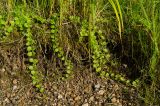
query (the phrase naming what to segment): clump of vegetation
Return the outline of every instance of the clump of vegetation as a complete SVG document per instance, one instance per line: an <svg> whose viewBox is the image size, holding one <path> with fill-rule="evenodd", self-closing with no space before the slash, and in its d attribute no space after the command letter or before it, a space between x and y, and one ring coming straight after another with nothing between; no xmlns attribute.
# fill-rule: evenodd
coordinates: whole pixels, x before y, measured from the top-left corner
<svg viewBox="0 0 160 106"><path fill-rule="evenodd" d="M71 60L67 59L67 57L66 57L62 47L61 48L59 38L58 23L58 19L57 14L56 14L52 16L51 21L51 33L52 43L52 47L54 52L54 54L55 52L58 57L64 64L66 68L65 78L67 78L73 73L72 69L73 71L73 62L72 64Z"/></svg>
<svg viewBox="0 0 160 106"><path fill-rule="evenodd" d="M19 38L24 39L26 50L22 51L27 54L28 63L26 65L32 79L33 85L37 87L41 93L44 91L42 82L43 78L41 74L46 70L38 70L39 63L38 60L42 60L38 54L45 55L42 53L37 54L37 50L43 52L45 51L41 50L42 39L43 37L43 45L47 45L52 48L52 52L48 56L50 60L55 59L58 65L52 68L57 69L65 67L66 72L63 76L63 79L67 78L73 75L73 66L80 66L84 64L73 63L75 58L79 61L90 66L99 76L104 77L111 78L116 81L118 81L128 86L133 87L138 90L141 100L147 105L159 105L160 73L160 43L159 41L160 35L159 31L160 27L160 2L156 0L147 1L149 0L125 0L110 0L106 1L102 0L97 1L95 0L80 0L82 1L68 0L47 0L18 0L20 1L12 0L2 0L0 5L4 4L1 8L0 15L0 41L2 44L8 42L15 41ZM81 58L76 58L75 53L81 56ZM47 48L46 52L50 52ZM51 57L53 53L55 57ZM43 28L43 31L39 30Z"/></svg>
<svg viewBox="0 0 160 106"><path fill-rule="evenodd" d="M31 74L32 81L33 85L34 85L41 91L39 92L44 92L44 88L42 86L41 80L42 80L39 74L37 67L38 60L36 58L36 50L35 52L36 48L36 42L33 38L31 31L31 19L29 18L27 18L27 22L25 23L24 28L27 30L22 33L24 33L26 37L26 41L27 53L28 58L30 65L29 63L28 69Z"/></svg>

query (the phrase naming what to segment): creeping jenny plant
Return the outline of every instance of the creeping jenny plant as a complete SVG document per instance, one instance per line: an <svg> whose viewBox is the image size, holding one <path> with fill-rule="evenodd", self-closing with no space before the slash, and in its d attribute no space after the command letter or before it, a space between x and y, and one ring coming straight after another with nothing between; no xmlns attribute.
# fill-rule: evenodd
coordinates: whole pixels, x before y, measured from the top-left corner
<svg viewBox="0 0 160 106"><path fill-rule="evenodd" d="M34 86L35 84L36 88L38 88L40 92L44 92L44 87L43 89L41 81L42 79L41 80L40 76L38 72L37 66L38 60L36 58L36 51L35 53L36 47L36 42L33 38L31 31L31 19L27 17L26 22L24 25L24 27L26 30L26 32L24 32L26 37L26 43L27 51L27 55L29 60L29 64L28 69L31 74L32 82Z"/></svg>
<svg viewBox="0 0 160 106"><path fill-rule="evenodd" d="M54 53L56 54L61 61L63 61L66 68L66 71L65 78L67 78L71 75L73 71L72 72L73 68L73 63L70 61L72 60L70 60L66 57L62 47L60 47L59 36L58 32L58 28L57 24L58 20L57 14L56 13L53 17L52 15L51 22L51 33L52 45Z"/></svg>

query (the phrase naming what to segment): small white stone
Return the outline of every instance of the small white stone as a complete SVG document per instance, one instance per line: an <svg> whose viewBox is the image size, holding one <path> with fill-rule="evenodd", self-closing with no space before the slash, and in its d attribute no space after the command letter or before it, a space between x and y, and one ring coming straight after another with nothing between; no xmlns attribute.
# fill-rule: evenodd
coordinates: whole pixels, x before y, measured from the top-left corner
<svg viewBox="0 0 160 106"><path fill-rule="evenodd" d="M2 69L0 69L1 72L4 73L6 71L3 67Z"/></svg>
<svg viewBox="0 0 160 106"><path fill-rule="evenodd" d="M94 96L91 96L89 99L90 103L92 101L94 101Z"/></svg>
<svg viewBox="0 0 160 106"><path fill-rule="evenodd" d="M104 90L100 90L100 92L99 90L97 94L100 95L102 95L106 92Z"/></svg>
<svg viewBox="0 0 160 106"><path fill-rule="evenodd" d="M115 97L111 99L112 103L116 103L117 101L117 99Z"/></svg>
<svg viewBox="0 0 160 106"><path fill-rule="evenodd" d="M100 84L96 84L95 87L95 89L99 89L100 88Z"/></svg>
<svg viewBox="0 0 160 106"><path fill-rule="evenodd" d="M10 103L10 101L7 97L4 101L7 103Z"/></svg>
<svg viewBox="0 0 160 106"><path fill-rule="evenodd" d="M15 84L13 87L13 91L17 89L17 86Z"/></svg>
<svg viewBox="0 0 160 106"><path fill-rule="evenodd" d="M63 97L60 93L58 96L58 99L62 99Z"/></svg>
<svg viewBox="0 0 160 106"><path fill-rule="evenodd" d="M86 103L81 106L90 106L88 105L90 104Z"/></svg>

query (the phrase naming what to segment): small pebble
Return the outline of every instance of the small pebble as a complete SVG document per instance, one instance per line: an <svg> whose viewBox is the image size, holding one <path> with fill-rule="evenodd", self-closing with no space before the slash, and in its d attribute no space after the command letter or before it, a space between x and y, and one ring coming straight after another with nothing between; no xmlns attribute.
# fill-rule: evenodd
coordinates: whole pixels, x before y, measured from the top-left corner
<svg viewBox="0 0 160 106"><path fill-rule="evenodd" d="M89 99L90 102L94 101L94 96L91 96Z"/></svg>
<svg viewBox="0 0 160 106"><path fill-rule="evenodd" d="M10 103L10 101L7 97L4 101L6 103Z"/></svg>
<svg viewBox="0 0 160 106"><path fill-rule="evenodd" d="M114 88L117 89L119 88L118 84L115 84Z"/></svg>
<svg viewBox="0 0 160 106"><path fill-rule="evenodd" d="M115 97L111 99L112 104L113 103L117 103L115 102L117 101Z"/></svg>
<svg viewBox="0 0 160 106"><path fill-rule="evenodd" d="M63 97L60 93L58 96L58 99L62 99Z"/></svg>
<svg viewBox="0 0 160 106"><path fill-rule="evenodd" d="M76 101L77 101L81 99L80 95L79 97L78 95L77 97L73 99Z"/></svg>
<svg viewBox="0 0 160 106"><path fill-rule="evenodd" d="M124 106L120 103L118 103L117 106Z"/></svg>
<svg viewBox="0 0 160 106"><path fill-rule="evenodd" d="M87 86L84 90L85 93L90 93L91 91L91 87L89 86Z"/></svg>
<svg viewBox="0 0 160 106"><path fill-rule="evenodd" d="M120 103L120 100L118 98L116 102L119 103Z"/></svg>
<svg viewBox="0 0 160 106"><path fill-rule="evenodd" d="M90 104L86 103L81 106L90 106L88 105Z"/></svg>
<svg viewBox="0 0 160 106"><path fill-rule="evenodd" d="M13 91L14 91L18 88L17 87L15 84L13 87Z"/></svg>
<svg viewBox="0 0 160 106"><path fill-rule="evenodd" d="M18 81L16 80L18 79L14 79L13 81L13 85L14 83L16 85Z"/></svg>
<svg viewBox="0 0 160 106"><path fill-rule="evenodd" d="M112 96L113 97L117 96L113 93Z"/></svg>
<svg viewBox="0 0 160 106"><path fill-rule="evenodd" d="M11 95L12 94L8 93L5 95L9 98Z"/></svg>
<svg viewBox="0 0 160 106"><path fill-rule="evenodd" d="M129 103L127 104L130 106L133 104Z"/></svg>
<svg viewBox="0 0 160 106"><path fill-rule="evenodd" d="M58 94L58 92L54 92L54 96L57 96Z"/></svg>
<svg viewBox="0 0 160 106"><path fill-rule="evenodd" d="M96 84L95 87L95 89L99 89L100 88L100 84Z"/></svg>
<svg viewBox="0 0 160 106"><path fill-rule="evenodd" d="M6 71L3 67L0 71L3 73Z"/></svg>
<svg viewBox="0 0 160 106"><path fill-rule="evenodd" d="M106 92L104 90L100 90L100 92L99 90L97 94L100 95L102 95Z"/></svg>

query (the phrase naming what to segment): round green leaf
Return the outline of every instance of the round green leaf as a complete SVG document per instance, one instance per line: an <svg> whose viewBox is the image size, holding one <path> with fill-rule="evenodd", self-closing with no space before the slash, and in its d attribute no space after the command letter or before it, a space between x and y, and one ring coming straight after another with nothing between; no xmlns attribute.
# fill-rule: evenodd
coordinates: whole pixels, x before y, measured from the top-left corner
<svg viewBox="0 0 160 106"><path fill-rule="evenodd" d="M37 64L38 62L38 60L36 59L34 59L34 64Z"/></svg>
<svg viewBox="0 0 160 106"><path fill-rule="evenodd" d="M34 71L31 71L31 74L34 75L36 74L36 71L32 70Z"/></svg>
<svg viewBox="0 0 160 106"><path fill-rule="evenodd" d="M36 77L34 76L32 76L32 80L36 80Z"/></svg>
<svg viewBox="0 0 160 106"><path fill-rule="evenodd" d="M35 68L32 66L27 67L31 70L33 70Z"/></svg>
<svg viewBox="0 0 160 106"><path fill-rule="evenodd" d="M100 74L100 76L105 76L105 71L102 71Z"/></svg>
<svg viewBox="0 0 160 106"><path fill-rule="evenodd" d="M60 50L57 48L56 47L55 52L58 52Z"/></svg>
<svg viewBox="0 0 160 106"><path fill-rule="evenodd" d="M5 35L9 36L7 35L11 34L9 32L5 32Z"/></svg>
<svg viewBox="0 0 160 106"><path fill-rule="evenodd" d="M29 58L29 62L32 62L33 64L34 60L33 58Z"/></svg>
<svg viewBox="0 0 160 106"><path fill-rule="evenodd" d="M14 25L14 21L10 21L10 23L13 27Z"/></svg>
<svg viewBox="0 0 160 106"><path fill-rule="evenodd" d="M28 52L27 55L28 56L30 57L34 55L33 54L32 52Z"/></svg>
<svg viewBox="0 0 160 106"><path fill-rule="evenodd" d="M27 49L27 51L32 51L32 47L30 46L28 46Z"/></svg>
<svg viewBox="0 0 160 106"><path fill-rule="evenodd" d="M67 72L69 75L72 71L71 70L67 70Z"/></svg>
<svg viewBox="0 0 160 106"><path fill-rule="evenodd" d="M96 69L96 72L100 72L101 71L101 67L100 67Z"/></svg>
<svg viewBox="0 0 160 106"><path fill-rule="evenodd" d="M52 35L53 34L56 32L53 28L51 31Z"/></svg>
<svg viewBox="0 0 160 106"><path fill-rule="evenodd" d="M122 77L121 76L120 81L124 82L126 80L124 79L126 78Z"/></svg>
<svg viewBox="0 0 160 106"><path fill-rule="evenodd" d="M26 23L25 22L24 27L28 28L28 24Z"/></svg>
<svg viewBox="0 0 160 106"><path fill-rule="evenodd" d="M108 49L107 50L106 48L102 50L106 53L108 53Z"/></svg>
<svg viewBox="0 0 160 106"><path fill-rule="evenodd" d="M55 25L55 22L53 18L51 21L52 26L54 23Z"/></svg>
<svg viewBox="0 0 160 106"><path fill-rule="evenodd" d="M115 75L114 73L111 73L111 74L112 79Z"/></svg>
<svg viewBox="0 0 160 106"><path fill-rule="evenodd" d="M3 20L1 20L0 23L1 25L5 25L7 23Z"/></svg>
<svg viewBox="0 0 160 106"><path fill-rule="evenodd" d="M32 80L33 85L36 85L37 81L36 80Z"/></svg>
<svg viewBox="0 0 160 106"><path fill-rule="evenodd" d="M61 59L63 62L65 59L64 55Z"/></svg>
<svg viewBox="0 0 160 106"><path fill-rule="evenodd" d="M109 73L107 73L104 75L108 78L109 77Z"/></svg>
<svg viewBox="0 0 160 106"><path fill-rule="evenodd" d="M70 64L68 67L67 65L67 70L70 70L71 68Z"/></svg>
<svg viewBox="0 0 160 106"><path fill-rule="evenodd" d="M40 86L42 85L38 84L35 86L40 89L42 87Z"/></svg>
<svg viewBox="0 0 160 106"><path fill-rule="evenodd" d="M69 74L66 74L65 77L68 78L69 76Z"/></svg>
<svg viewBox="0 0 160 106"><path fill-rule="evenodd" d="M44 88L40 88L40 92L43 93L44 92Z"/></svg>
<svg viewBox="0 0 160 106"><path fill-rule="evenodd" d="M126 84L130 84L130 80L128 80L127 79Z"/></svg>
<svg viewBox="0 0 160 106"><path fill-rule="evenodd" d="M63 56L59 53L58 52L58 57L61 58Z"/></svg>
<svg viewBox="0 0 160 106"><path fill-rule="evenodd" d="M28 42L27 41L26 46L30 46L31 44L32 43Z"/></svg>

